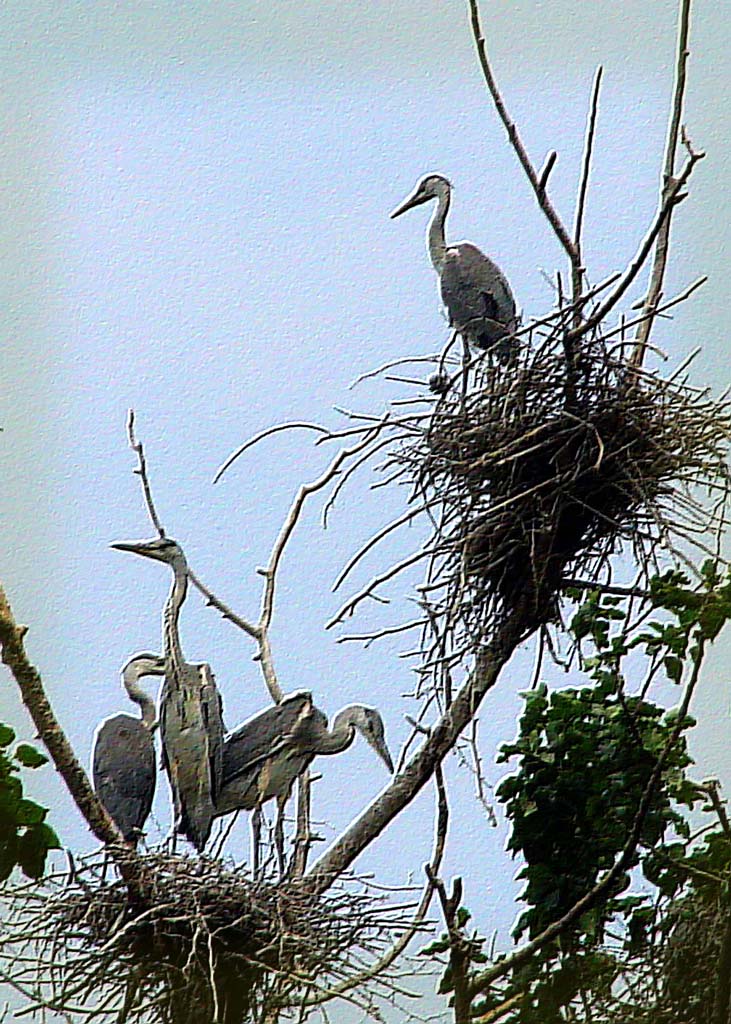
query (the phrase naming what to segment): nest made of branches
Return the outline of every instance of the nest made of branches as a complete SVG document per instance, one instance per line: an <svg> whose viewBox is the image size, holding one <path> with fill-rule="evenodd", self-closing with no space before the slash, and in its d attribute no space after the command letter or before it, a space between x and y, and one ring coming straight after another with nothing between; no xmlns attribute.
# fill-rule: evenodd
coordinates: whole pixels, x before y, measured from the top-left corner
<svg viewBox="0 0 731 1024"><path fill-rule="evenodd" d="M520 610L526 629L551 620L557 613L557 600L568 579L584 576L593 579L623 545L630 544L640 570L650 574L659 548L679 555L686 541L702 547L711 529L721 521L729 484L728 445L731 434L731 410L726 400L713 401L707 390L694 389L678 374L670 378L629 368L621 345L613 347L598 334L567 358L558 329L538 347L527 346L514 365L505 367L485 355L456 373L446 394L437 402L426 429L415 431L402 443L399 458L433 516L432 560L425 591L443 592L436 606L465 637L482 638L508 613Z"/></svg>
<svg viewBox="0 0 731 1024"><path fill-rule="evenodd" d="M389 908L383 894L376 895L363 886L334 889L326 897L316 898L294 885L254 882L222 861L156 852L144 858L153 886L143 908L132 904L125 886L98 854L70 874L4 891L0 949L0 975L37 1006L57 1010L72 1018L77 1010L87 1019L138 1021L183 1024L212 1020L226 1024L259 1020L276 1008L286 1011L363 969L363 958L377 956L403 926L403 908Z"/></svg>

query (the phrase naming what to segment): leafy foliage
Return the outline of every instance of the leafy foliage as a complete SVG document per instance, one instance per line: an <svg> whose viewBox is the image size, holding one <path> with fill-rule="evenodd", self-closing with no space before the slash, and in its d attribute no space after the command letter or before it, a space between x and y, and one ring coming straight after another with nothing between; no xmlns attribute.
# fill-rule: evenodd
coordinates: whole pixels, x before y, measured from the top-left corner
<svg viewBox="0 0 731 1024"><path fill-rule="evenodd" d="M9 749L15 740L15 733L9 726L0 724L0 881L6 880L17 865L28 878L38 878L43 874L48 851L61 847L56 833L45 821L47 809L23 796L23 785L20 776L21 768L36 769L47 763L47 757L32 746L24 743L18 744L13 753Z"/></svg>
<svg viewBox="0 0 731 1024"><path fill-rule="evenodd" d="M501 762L518 755L520 771L502 782L496 794L505 805L513 828L508 848L521 853L527 863L519 875L527 881L522 897L529 907L521 916L514 933L517 938L527 931L531 939L564 914L595 885L601 872L608 870L627 842L658 756L670 742L673 729L660 707L636 697L625 698L602 685L547 694L545 686L527 695L518 740L502 748ZM671 805L670 785L656 788L641 830L641 843L654 848L671 825L684 838L688 832L686 821ZM593 937L600 937L607 920L622 905L611 899L600 915L591 910L576 928ZM668 782L691 762L683 738L673 745L666 762L665 777ZM628 887L631 879L626 872L615 887L614 896ZM693 792L684 794L691 803ZM640 858L636 853L630 867Z"/></svg>
<svg viewBox="0 0 731 1024"><path fill-rule="evenodd" d="M526 693L517 739L501 748L499 762L517 761L517 769L496 789L512 826L509 848L523 859L524 909L513 935L534 938L565 915L627 851L627 868L608 891L555 939L474 1000L471 1012L476 1019L501 1007L500 1020L532 1024L590 1021L600 1024L718 1024L714 993L726 991L718 979L725 977L731 990L731 828L712 787L695 784L685 775L691 763L684 734L695 724L690 714L666 710L650 699L649 691L659 677L677 685L698 678L707 642L714 640L731 615L731 579L709 562L702 567L700 587L693 588L685 575L674 571L654 578L640 608L626 598L594 592L584 596L571 621L571 633L588 685L553 691L543 684ZM703 842L693 841L685 810L707 797L714 816L701 831ZM468 937L475 977L485 956L484 940L474 933ZM438 957L449 946L446 933L423 952ZM452 991L448 969L440 991ZM637 844L628 843L636 824L640 824Z"/></svg>

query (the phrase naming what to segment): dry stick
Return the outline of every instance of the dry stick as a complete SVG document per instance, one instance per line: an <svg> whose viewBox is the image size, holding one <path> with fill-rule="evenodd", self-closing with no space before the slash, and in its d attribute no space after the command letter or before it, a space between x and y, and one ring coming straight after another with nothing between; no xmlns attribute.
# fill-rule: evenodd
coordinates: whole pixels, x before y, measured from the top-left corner
<svg viewBox="0 0 731 1024"><path fill-rule="evenodd" d="M525 993L517 993L510 997L498 1006L486 1012L485 1014L478 1017L472 1018L473 1024L494 1024L512 1010L523 1000Z"/></svg>
<svg viewBox="0 0 731 1024"><path fill-rule="evenodd" d="M693 152L689 157L680 175L674 179L663 198L656 215L634 258L621 276L617 286L605 300L580 327L577 331L572 330L569 334L571 341L576 340L598 325L604 319L626 292L645 263L654 244L664 224L671 214L672 210L682 199L681 193L697 162L704 157L703 153Z"/></svg>
<svg viewBox="0 0 731 1024"><path fill-rule="evenodd" d="M661 201L665 201L674 184L674 171L683 107L686 79L691 0L681 0L679 18L674 93L666 147L661 190ZM638 331L635 349L630 359L630 366L637 367L642 365L653 320L652 314L661 296L668 255L671 223L670 211L658 235L648 293L644 305L648 317Z"/></svg>
<svg viewBox="0 0 731 1024"><path fill-rule="evenodd" d="M292 878L300 878L305 872L310 849L313 838L311 828L311 774L308 768L298 777L298 787L296 821L296 829L290 874Z"/></svg>
<svg viewBox="0 0 731 1024"><path fill-rule="evenodd" d="M217 483L230 466L246 451L262 440L280 432L292 429L308 429L326 435L330 432L327 429L317 424L305 421L293 421L279 424L261 431L245 442L228 457L214 475L213 484Z"/></svg>
<svg viewBox="0 0 731 1024"><path fill-rule="evenodd" d="M375 978L380 977L400 955L418 931L428 912L435 889L434 883L428 873L430 869L434 877L438 873L443 857L446 841L449 817L449 808L441 765L437 765L434 775L437 794L437 812L434 841L431 860L425 867L428 877L420 903L410 923L388 951L380 957L378 961L359 974L334 986L329 994L307 1000L307 1006L319 1004L344 992L360 986Z"/></svg>
<svg viewBox="0 0 731 1024"><path fill-rule="evenodd" d="M4 590L0 586L0 644L2 648L2 661L10 670L20 690L22 700L29 712L39 735L77 806L92 832L108 849L126 885L131 899L142 903L150 887L150 881L141 860L134 849L124 841L122 834L98 798L55 715L44 689L40 675L28 658L24 648L24 638L28 628L16 623Z"/></svg>
<svg viewBox="0 0 731 1024"><path fill-rule="evenodd" d="M152 496L142 443L137 441L135 433L135 416L134 409L129 409L128 414L127 427L128 439L130 446L136 454L138 459L138 468L133 472L140 477L146 507L151 520L160 537L165 537L165 532L156 511Z"/></svg>
<svg viewBox="0 0 731 1024"><path fill-rule="evenodd" d="M540 207L569 258L572 267L580 268L580 257L575 245L550 200L520 138L516 125L510 117L496 82L486 51L486 46L481 27L477 0L469 0L471 27L483 75L497 112L507 132L509 140L533 189Z"/></svg>
<svg viewBox="0 0 731 1024"><path fill-rule="evenodd" d="M484 696L497 680L500 672L525 632L521 611L517 610L505 622L498 632L495 640L478 654L475 666L449 708L434 726L430 735L404 768L377 798L348 828L315 864L304 880L308 889L317 895L325 892L340 874L348 868L356 858L413 799L433 774L436 767L453 747L460 734L475 714Z"/></svg>
<svg viewBox="0 0 731 1024"><path fill-rule="evenodd" d="M448 897L443 882L434 874L429 865L425 865L427 874L436 889L441 905L449 942L449 964L454 995L452 1001L454 1016L454 1024L469 1024L471 1017L471 998L469 994L467 974L469 966L469 959L464 947L464 940L457 923L457 914L462 898L462 879L457 876L452 882L452 895Z"/></svg>
<svg viewBox="0 0 731 1024"><path fill-rule="evenodd" d="M560 935L583 914L598 903L622 873L627 869L638 845L644 823L667 757L683 729L691 700L697 685L705 648L705 638L701 638L697 644L691 674L678 711L677 723L657 760L641 798L629 837L618 859L600 881L579 900L558 920L554 922L535 938L491 967L475 975L470 984L470 990L473 997L487 990L494 982L528 961L535 953Z"/></svg>
<svg viewBox="0 0 731 1024"><path fill-rule="evenodd" d="M574 300L574 328L579 327L581 319L581 312L576 303L581 294L583 268L581 267L582 259L582 235L583 223L590 171L598 109L598 103L603 70L601 64L595 73L586 132L581 176L574 225L574 242L579 262L579 266L572 265L572 288Z"/></svg>

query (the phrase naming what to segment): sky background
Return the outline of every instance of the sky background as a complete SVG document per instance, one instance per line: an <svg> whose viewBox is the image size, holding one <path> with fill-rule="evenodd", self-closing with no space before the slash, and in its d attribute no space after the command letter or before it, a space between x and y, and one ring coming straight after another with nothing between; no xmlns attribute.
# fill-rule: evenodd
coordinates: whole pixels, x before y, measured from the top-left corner
<svg viewBox="0 0 731 1024"><path fill-rule="evenodd" d="M533 202L485 93L461 0L418 3L219 3L5 3L0 10L3 179L0 257L5 329L0 398L1 576L18 619L31 625L26 644L70 739L87 764L94 730L103 717L128 709L117 676L131 652L160 648L159 614L169 585L167 570L108 549L111 541L151 535L125 434L126 411L134 406L161 518L206 583L248 619L257 616L263 565L298 485L318 475L329 457L302 435L281 434L243 458L215 488L212 474L233 448L261 429L291 418L341 425L334 405L375 412L400 391L377 384L347 390L355 376L401 355L433 352L448 338L424 244L425 209L391 223L387 215L426 171L442 171L456 186L447 237L470 239L494 257L509 277L525 318L546 313L552 298L543 274L561 265L561 254ZM525 2L484 4L484 28L499 83L536 165L554 148L560 156L551 179L554 200L570 223L592 76L600 61L605 71L586 229L586 261L595 282L631 258L655 207L672 78L675 3ZM403 509L400 492L370 491L367 473L348 489L324 533L312 502L283 562L271 641L284 690L309 689L327 713L358 700L380 708L394 753L408 734L406 693L414 683L398 640L362 650L323 628L343 599L330 590L339 569L364 539ZM721 5L705 1L695 5L686 121L695 146L708 151L675 222L668 293L707 273L709 284L653 335L673 366L699 344L695 381L727 384L729 134L727 55L731 31ZM445 877L462 873L478 926L507 943L517 889L504 820L491 829L465 778L449 766L453 813ZM267 704L250 641L208 610L193 591L183 613L182 641L188 659L212 662L231 727ZM318 761L315 812L330 840L388 781L371 751L358 742L342 756ZM713 651L696 707L699 723L692 741L700 777L716 773L730 785L728 639ZM357 864L393 884L420 877L431 846L433 793L429 787ZM533 649L525 645L480 714L487 779L494 784L506 771L491 764L498 745L514 736L519 691L529 683ZM48 769L31 780L32 793L49 805L62 840L77 852L94 846L58 779ZM406 532L378 548L353 579L356 586L412 547L416 535ZM33 736L11 679L0 689L0 717ZM391 587L390 622L411 618L405 579ZM170 819L162 776L151 835L164 835ZM238 823L234 849L248 851L248 829ZM362 631L378 619L362 613L346 630Z"/></svg>

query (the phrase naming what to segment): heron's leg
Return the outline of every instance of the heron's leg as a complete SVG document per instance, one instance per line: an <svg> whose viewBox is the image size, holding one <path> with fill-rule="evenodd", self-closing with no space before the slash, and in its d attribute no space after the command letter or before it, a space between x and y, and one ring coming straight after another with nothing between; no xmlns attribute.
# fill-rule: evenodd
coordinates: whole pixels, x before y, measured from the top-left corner
<svg viewBox="0 0 731 1024"><path fill-rule="evenodd" d="M261 809L258 804L253 811L251 819L252 845L252 870L254 879L258 878L260 869L260 847L262 814Z"/></svg>
<svg viewBox="0 0 731 1024"><path fill-rule="evenodd" d="M275 827L275 843L280 879L284 879L285 871L284 844L284 826L283 828L285 806L289 793L277 797L277 815Z"/></svg>

